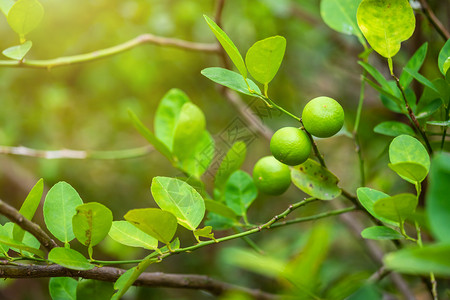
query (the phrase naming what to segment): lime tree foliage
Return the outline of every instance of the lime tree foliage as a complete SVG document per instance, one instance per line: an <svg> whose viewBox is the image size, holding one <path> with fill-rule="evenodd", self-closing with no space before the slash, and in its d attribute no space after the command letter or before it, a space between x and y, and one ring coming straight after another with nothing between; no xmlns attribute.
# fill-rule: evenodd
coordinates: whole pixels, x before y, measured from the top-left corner
<svg viewBox="0 0 450 300"><path fill-rule="evenodd" d="M0 211L12 221L0 226L0 248L4 265L10 269L42 266L58 266L79 272L60 274L49 280L49 293L53 299L120 299L152 264L161 263L174 254L193 256L196 250L234 239L244 239L252 248L232 248L225 250L224 259L229 264L282 282L277 291L279 297L290 299L382 299L384 294L402 292L393 285L382 284L381 279L392 271L417 277L411 282L410 293L427 288L434 299L448 296L450 269L450 159L447 131L450 124L450 39L443 43L438 55L428 53L428 43L421 45L403 65L394 63L403 43L412 36L416 27L416 16L408 0L322 0L319 9L324 22L339 33L355 36L362 50L357 59L362 73L361 96L354 122L351 114L345 114L345 124L353 123L353 129L344 126L344 109L339 102L325 95L315 98L306 104L300 117L290 112L269 97L269 87L281 66L289 41L278 34L255 42L243 56L230 37L208 15L203 17L237 71L214 66L202 70L201 74L216 83L258 101L291 117L296 126L286 126L275 133L266 152L272 151L272 155L258 159L252 174L242 169L248 148L243 141L236 141L224 156L215 173L213 187L207 187L203 175L211 168L216 148L212 134L207 130L205 113L185 92L176 88L169 90L160 101L154 115L154 126L146 126L138 113L128 110L130 122L161 156L183 175L176 177L156 176L148 187L154 201L120 215L111 211L105 199L83 199L69 183L61 181L50 187L43 200L44 182L40 179L29 193L19 211ZM322 268L329 252L333 251L332 228L327 222L314 223L307 239L303 240L300 255L282 260L260 249L247 236L268 229L348 213L357 209L366 218L360 239L375 240L385 244L387 250L376 264L381 269L375 274L371 268L359 270L337 281L324 274L333 270ZM365 181L366 168L361 153L359 127L362 113L365 83L377 93L385 108L393 112L393 119L376 125L370 138L383 140L390 161L377 171L383 174L394 172L406 183L394 195L372 188ZM12 61L26 62L25 58L32 45L27 35L40 23L44 15L43 6L36 0L0 0L0 7L11 29L18 34L20 43L2 51ZM332 139L335 134L350 136L356 143L360 174L350 165L348 170L361 178L359 187L351 192L339 182L339 178L330 170L317 144L317 138ZM291 183L309 198L290 204L286 210L265 217L268 221L262 224L247 215L262 193L277 197L288 189ZM144 258L131 261L102 261L96 259L96 246L107 237L125 246L143 248L147 253ZM112 281L93 274L81 279L83 272L102 269L112 265L121 265L127 269ZM317 207L327 207L322 212L306 216L285 218L294 210L314 202ZM268 294L249 294L248 290L240 288L225 299L238 299L276 297ZM426 59L434 62L439 73L432 79L419 73ZM43 211L45 231L38 230L30 221L41 207ZM348 206L331 209L328 203L338 198L347 199ZM181 239L179 232L191 232L192 240ZM372 58L382 59L386 65L370 64ZM2 277L14 277L12 273L1 270ZM420 286L420 279L428 283Z"/></svg>

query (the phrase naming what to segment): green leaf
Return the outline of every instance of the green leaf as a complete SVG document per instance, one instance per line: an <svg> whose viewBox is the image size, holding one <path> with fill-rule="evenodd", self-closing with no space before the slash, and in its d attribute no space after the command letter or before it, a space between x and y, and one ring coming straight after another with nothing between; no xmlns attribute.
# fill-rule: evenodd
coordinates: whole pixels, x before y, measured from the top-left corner
<svg viewBox="0 0 450 300"><path fill-rule="evenodd" d="M225 217L221 214L217 214L217 213L210 211L207 216L207 220L205 221L205 225L207 226L211 226L216 230L225 230L230 228L234 226L241 225L234 219L236 218L230 219L232 218Z"/></svg>
<svg viewBox="0 0 450 300"><path fill-rule="evenodd" d="M417 50L407 63L405 67L414 72L418 72L423 64L425 60L428 48L428 43L426 42ZM413 78L408 72L402 71L402 72L399 79L400 85L405 88L410 84Z"/></svg>
<svg viewBox="0 0 450 300"><path fill-rule="evenodd" d="M323 20L329 27L341 33L349 35L355 35L361 43L361 44L365 45L366 44L361 31L358 26L356 18L357 9L361 1L362 0L322 0L320 3L320 13Z"/></svg>
<svg viewBox="0 0 450 300"><path fill-rule="evenodd" d="M422 75L415 70L410 69L406 67L404 68L404 72L406 72L419 82L425 86L426 86L437 93L439 93L438 89L436 88L432 82Z"/></svg>
<svg viewBox="0 0 450 300"><path fill-rule="evenodd" d="M380 85L381 87L387 94L389 96L396 98L395 92L399 90L397 88L393 89L388 80L374 67L366 62L358 61L358 64L362 66Z"/></svg>
<svg viewBox="0 0 450 300"><path fill-rule="evenodd" d="M194 232L194 234L198 240L199 236L200 237L208 238L214 240L215 240L214 235L214 234L212 231L212 226L207 226L205 227L200 229L196 229Z"/></svg>
<svg viewBox="0 0 450 300"><path fill-rule="evenodd" d="M39 249L41 244L40 243L32 234L26 231L21 241L21 244L29 247L35 249ZM5 231L7 236L11 238L16 242L19 242L13 238L13 231L14 227L16 224L12 222L7 222L4 226ZM24 249L14 248L13 246L9 249L11 250L20 253L23 255L33 256L34 254L30 252L23 250Z"/></svg>
<svg viewBox="0 0 450 300"><path fill-rule="evenodd" d="M383 240L387 240L402 239L404 238L400 233L393 229L389 227L383 226L375 226L364 229L361 233L361 236L366 239Z"/></svg>
<svg viewBox="0 0 450 300"><path fill-rule="evenodd" d="M182 90L178 89L171 89L164 95L159 104L155 114L154 125L154 129L156 137L171 151L173 150L173 142L175 130L176 128L181 110L184 104L190 103L190 100L186 94Z"/></svg>
<svg viewBox="0 0 450 300"><path fill-rule="evenodd" d="M0 250L2 253L0 255L6 256L9 250L9 246L5 245L4 245L0 243ZM6 226L4 226L0 224L0 236L5 236L6 238L9 234L8 230L7 230Z"/></svg>
<svg viewBox="0 0 450 300"><path fill-rule="evenodd" d="M246 79L247 76L247 70L243 59L238 49L224 31L212 20L208 16L204 15L204 17L208 25L224 49L239 71Z"/></svg>
<svg viewBox="0 0 450 300"><path fill-rule="evenodd" d="M44 12L43 6L36 0L18 0L10 9L8 13L7 19L10 26L21 38L37 27L43 18Z"/></svg>
<svg viewBox="0 0 450 300"><path fill-rule="evenodd" d="M363 0L360 4L357 13L357 19L358 25L367 40L373 49L382 56L388 58L392 58L400 49L402 42L410 38L414 31L415 27L415 19L413 10L408 1L409 0Z"/></svg>
<svg viewBox="0 0 450 300"><path fill-rule="evenodd" d="M160 241L166 244L169 244L173 237L176 231L177 227L177 219L172 213L158 209L154 208L148 208L144 209L137 209L131 210L123 217L128 221L139 229Z"/></svg>
<svg viewBox="0 0 450 300"><path fill-rule="evenodd" d="M19 211L26 219L31 220L33 217L40 203L42 197L44 184L42 177L34 186L29 193L26 198ZM21 242L24 236L25 232L18 224L14 224L13 232L12 236L14 240Z"/></svg>
<svg viewBox="0 0 450 300"><path fill-rule="evenodd" d="M221 163L215 175L214 182L214 188L220 191L224 189L226 182L231 174L236 171L240 169L246 157L247 148L245 142L241 141L236 141L233 145L228 151Z"/></svg>
<svg viewBox="0 0 450 300"><path fill-rule="evenodd" d="M418 202L417 196L407 193L400 194L380 199L376 201L373 207L375 213L380 216L390 220L396 222L402 223L405 219L411 216L414 212L417 206Z"/></svg>
<svg viewBox="0 0 450 300"><path fill-rule="evenodd" d="M388 254L384 257L384 265L389 269L403 273L418 275L424 275L428 276L431 272L438 276L450 276L450 244L436 244L424 246L423 248L414 248L404 249Z"/></svg>
<svg viewBox="0 0 450 300"><path fill-rule="evenodd" d="M32 46L32 42L30 41L26 41L26 42L20 45L10 47L4 50L3 50L2 54L7 57L16 60L22 60L31 48Z"/></svg>
<svg viewBox="0 0 450 300"><path fill-rule="evenodd" d="M76 209L76 215L72 217L73 230L76 237L82 244L89 247L93 247L103 240L107 236L112 224L113 218L112 212L105 206L96 202L91 202L78 206Z"/></svg>
<svg viewBox="0 0 450 300"><path fill-rule="evenodd" d="M69 277L54 277L50 278L49 285L49 292L52 300L77 300L77 288L78 282L76 279Z"/></svg>
<svg viewBox="0 0 450 300"><path fill-rule="evenodd" d="M151 186L151 192L155 200L155 201L162 210L170 212L175 215L180 225L192 231L196 229L204 217L205 211L205 204L203 199L199 193L191 186L185 182L177 179L166 177L154 177Z"/></svg>
<svg viewBox="0 0 450 300"><path fill-rule="evenodd" d="M155 149L165 156L168 160L172 162L173 160L171 152L159 139L155 137L155 136L139 119L130 109L128 112L132 122L135 127L142 136L147 139L147 141L155 147Z"/></svg>
<svg viewBox="0 0 450 300"><path fill-rule="evenodd" d="M207 211L215 213L229 219L236 219L237 217L236 213L230 208L222 203L221 202L209 199L205 199L205 206Z"/></svg>
<svg viewBox="0 0 450 300"><path fill-rule="evenodd" d="M48 260L54 263L62 266L69 269L78 270L89 270L94 268L94 265L89 263L89 261L80 253L75 250L68 248L62 247L58 247L51 250L48 255Z"/></svg>
<svg viewBox="0 0 450 300"><path fill-rule="evenodd" d="M251 46L247 52L245 60L249 72L256 80L265 85L268 85L272 80L278 71L283 59L286 47L286 39L281 36L274 36L258 41Z"/></svg>
<svg viewBox="0 0 450 300"><path fill-rule="evenodd" d="M450 243L450 233L448 229L450 228L450 203L449 199L450 191L450 154L446 153L440 153L433 157L429 181L429 185L426 197L426 213L428 217L431 232L436 239L440 241Z"/></svg>
<svg viewBox="0 0 450 300"><path fill-rule="evenodd" d="M362 299L367 300L380 300L384 299L382 294L379 290L376 285L372 284L364 284L363 286L359 288L356 292L349 296L346 300L358 300Z"/></svg>
<svg viewBox="0 0 450 300"><path fill-rule="evenodd" d="M15 1L11 0L0 0L0 9L7 18L7 14L8 15L10 9L15 3Z"/></svg>
<svg viewBox="0 0 450 300"><path fill-rule="evenodd" d="M76 213L76 207L84 203L83 202L76 190L68 183L61 181L53 186L49 191L46 196L43 208L44 218L45 223L49 231L59 240L65 243L69 242L75 238L72 227L72 218Z"/></svg>
<svg viewBox="0 0 450 300"><path fill-rule="evenodd" d="M18 251L26 251L41 257L45 257L45 253L37 248L31 247L22 242L19 242L14 240L8 236L0 236L0 244L2 244L8 246L12 249L15 248L20 250Z"/></svg>
<svg viewBox="0 0 450 300"><path fill-rule="evenodd" d="M390 196L386 194L377 190L366 187L361 187L357 189L357 197L362 206L373 216L378 219L384 223L389 224L395 226L399 226L398 222L394 222L379 215L374 211L374 205L377 200L388 197Z"/></svg>
<svg viewBox="0 0 450 300"><path fill-rule="evenodd" d="M224 194L226 203L228 207L232 209L236 214L240 216L244 216L252 203L256 198L258 194L257 188L256 187L251 176L245 172L238 170L231 175L226 183L225 188Z"/></svg>
<svg viewBox="0 0 450 300"><path fill-rule="evenodd" d="M450 125L450 120L446 121L427 121L426 123L430 125L432 125L444 127L449 127Z"/></svg>
<svg viewBox="0 0 450 300"><path fill-rule="evenodd" d="M185 154L179 155L180 161L179 167L190 175L195 176L190 178L199 179L205 172L211 164L214 158L215 150L215 142L210 133L206 130L204 130L200 138L197 142L186 149Z"/></svg>
<svg viewBox="0 0 450 300"><path fill-rule="evenodd" d="M76 290L76 295L77 299L82 300L90 299L101 300L109 300L113 294L114 290L114 284L111 282L107 282L98 280L86 279L81 279L78 283Z"/></svg>
<svg viewBox="0 0 450 300"><path fill-rule="evenodd" d="M291 168L291 174L292 182L301 190L311 196L323 200L331 200L337 197L341 194L341 189L337 185L338 179L335 175L325 168L324 168L318 163L311 159L309 159L305 162L298 166Z"/></svg>
<svg viewBox="0 0 450 300"><path fill-rule="evenodd" d="M395 137L400 135L405 134L413 136L415 135L414 130L409 126L403 123L396 121L386 121L388 122L383 122L379 124L374 128L374 132L385 135L389 136L393 136Z"/></svg>
<svg viewBox="0 0 450 300"><path fill-rule="evenodd" d="M431 116L437 111L440 109L443 103L441 99L434 99L434 100L423 106L422 106L420 102L419 105L416 111L416 118L418 119L422 119L427 118Z"/></svg>
<svg viewBox="0 0 450 300"><path fill-rule="evenodd" d="M428 173L427 169L422 165L417 163L411 162L402 162L400 163L392 164L388 164L389 167L401 177L407 181L413 184L419 183L423 181L426 177Z"/></svg>
<svg viewBox="0 0 450 300"><path fill-rule="evenodd" d="M250 79L246 79L249 85L253 92L254 93L250 92L249 88L246 83L243 76L233 71L218 67L211 67L202 70L200 73L212 81L227 87L240 93L255 97L257 97L257 94L261 94L259 87Z"/></svg>
<svg viewBox="0 0 450 300"><path fill-rule="evenodd" d="M132 224L126 221L114 221L109 232L109 236L114 240L124 245L135 247L140 247L153 250L157 249L158 245L158 240L139 229Z"/></svg>
<svg viewBox="0 0 450 300"><path fill-rule="evenodd" d="M389 147L389 157L392 164L407 162L420 164L426 169L426 173L428 173L430 165L430 159L428 153L423 145L415 138L408 135L401 135L395 138L394 138ZM409 180L402 176L400 176L406 180Z"/></svg>
<svg viewBox="0 0 450 300"><path fill-rule="evenodd" d="M440 51L438 57L438 65L439 69L444 76L446 76L448 69L449 65L450 51L450 39L446 41L446 42ZM447 68L447 70L444 69Z"/></svg>

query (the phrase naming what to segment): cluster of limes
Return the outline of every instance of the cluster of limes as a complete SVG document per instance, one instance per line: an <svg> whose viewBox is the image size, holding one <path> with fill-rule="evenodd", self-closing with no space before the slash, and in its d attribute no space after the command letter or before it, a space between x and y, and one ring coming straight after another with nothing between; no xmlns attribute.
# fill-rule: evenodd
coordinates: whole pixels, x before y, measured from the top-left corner
<svg viewBox="0 0 450 300"><path fill-rule="evenodd" d="M257 187L261 192L272 195L279 195L285 192L290 185L291 181L290 170L288 166L295 166L301 164L307 160L311 152L311 143L310 139L305 131L301 129L293 127L284 127L275 132L270 141L270 149L273 156L267 156L260 159L255 165L253 171L253 178ZM341 129L344 123L344 112L342 107L338 102L331 98L327 97L317 97L308 102L304 108L302 115L303 128L312 135L322 138L334 136Z"/></svg>

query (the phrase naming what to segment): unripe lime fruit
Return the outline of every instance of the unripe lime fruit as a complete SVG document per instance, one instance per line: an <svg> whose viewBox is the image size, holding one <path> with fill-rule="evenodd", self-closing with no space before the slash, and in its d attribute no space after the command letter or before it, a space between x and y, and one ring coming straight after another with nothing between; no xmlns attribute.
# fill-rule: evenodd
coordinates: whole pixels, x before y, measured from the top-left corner
<svg viewBox="0 0 450 300"><path fill-rule="evenodd" d="M255 165L253 171L253 179L257 188L262 192L266 194L273 195L279 195L285 192L288 188L290 186L291 180L290 170L288 166L280 162L272 156L267 156L260 159Z"/></svg>
<svg viewBox="0 0 450 300"><path fill-rule="evenodd" d="M292 127L284 127L275 132L271 139L270 144L270 149L272 154L276 159L285 164L293 166L298 165L302 163L307 160L311 152L311 143L306 133L298 128Z"/></svg>
<svg viewBox="0 0 450 300"><path fill-rule="evenodd" d="M344 111L341 105L336 100L324 96L315 98L308 102L304 108L302 115L302 121L305 128L308 132L317 137L325 138L326 137L330 137L337 133L343 126L344 122Z"/></svg>

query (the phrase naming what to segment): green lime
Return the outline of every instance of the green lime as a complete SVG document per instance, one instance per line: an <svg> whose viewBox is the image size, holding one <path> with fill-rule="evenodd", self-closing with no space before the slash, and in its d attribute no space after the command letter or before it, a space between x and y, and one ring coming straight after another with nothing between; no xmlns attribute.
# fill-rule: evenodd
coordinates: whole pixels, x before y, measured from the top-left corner
<svg viewBox="0 0 450 300"><path fill-rule="evenodd" d="M302 115L302 121L305 128L308 132L317 137L325 138L326 137L330 137L337 133L343 126L344 122L344 111L341 105L334 99L327 97L317 97L308 102L304 108Z"/></svg>
<svg viewBox="0 0 450 300"><path fill-rule="evenodd" d="M290 185L291 181L290 170L288 166L280 162L272 156L267 156L260 159L255 165L253 171L253 179L257 188L262 192L266 194L273 195L279 195L283 193L287 190Z"/></svg>
<svg viewBox="0 0 450 300"><path fill-rule="evenodd" d="M311 143L306 133L298 128L292 127L284 127L275 132L271 139L270 144L270 149L272 154L276 159L285 164L293 166L298 165L302 163L307 160L311 152Z"/></svg>

